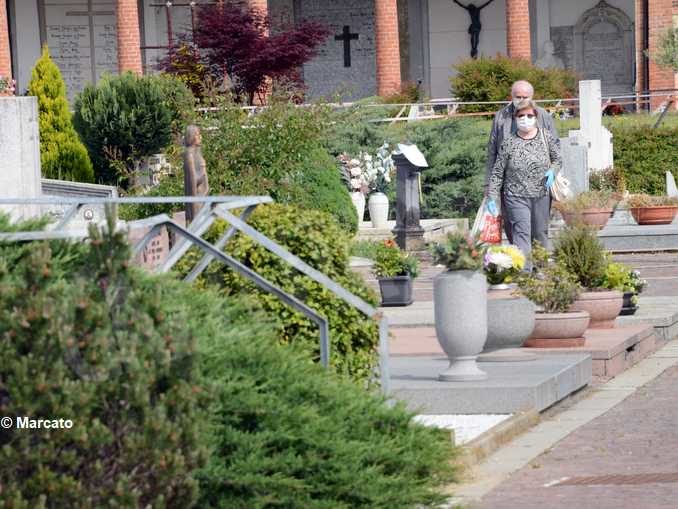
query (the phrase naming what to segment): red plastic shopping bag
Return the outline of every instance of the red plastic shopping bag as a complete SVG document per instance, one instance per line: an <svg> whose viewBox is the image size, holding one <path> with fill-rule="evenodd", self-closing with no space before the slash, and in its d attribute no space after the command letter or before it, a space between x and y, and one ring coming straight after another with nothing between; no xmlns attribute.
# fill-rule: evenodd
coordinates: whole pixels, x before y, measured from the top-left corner
<svg viewBox="0 0 678 509"><path fill-rule="evenodd" d="M494 216L488 213L485 213L483 218L482 227L480 231L480 240L485 243L490 244L497 244L501 243L502 237L502 218L500 215Z"/></svg>

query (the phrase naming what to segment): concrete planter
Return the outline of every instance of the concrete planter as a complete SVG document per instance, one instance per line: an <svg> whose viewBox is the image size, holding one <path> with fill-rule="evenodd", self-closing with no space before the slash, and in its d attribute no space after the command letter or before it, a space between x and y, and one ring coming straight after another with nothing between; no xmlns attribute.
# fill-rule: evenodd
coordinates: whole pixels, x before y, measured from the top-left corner
<svg viewBox="0 0 678 509"><path fill-rule="evenodd" d="M388 222L389 201L385 193L375 192L369 195L368 205L369 213L373 228L378 229L384 229L388 228Z"/></svg>
<svg viewBox="0 0 678 509"><path fill-rule="evenodd" d="M405 276L397 276L389 278L378 278L381 296L381 306L406 306L412 304L413 300L412 295L412 278L409 275Z"/></svg>
<svg viewBox="0 0 678 509"><path fill-rule="evenodd" d="M588 312L582 311L578 312L558 313L536 313L535 327L531 337L525 342L524 346L536 348L569 347L583 346L585 341L583 335L589 325L590 319Z"/></svg>
<svg viewBox="0 0 678 509"><path fill-rule="evenodd" d="M565 222L568 226L572 226L582 223L600 229L604 228L614 212L613 208L593 208L577 212L561 212L562 215Z"/></svg>
<svg viewBox="0 0 678 509"><path fill-rule="evenodd" d="M674 206L653 206L647 207L631 208L630 211L636 221L639 225L663 225L672 223L678 210L678 207Z"/></svg>
<svg viewBox="0 0 678 509"><path fill-rule="evenodd" d="M479 369L476 363L476 358L483 348L487 337L487 284L485 275L476 271L465 270L461 271L449 271L439 274L434 280L434 302L435 324L438 341L450 360L450 367L438 376L440 381L469 381L487 379L487 374Z"/></svg>
<svg viewBox="0 0 678 509"><path fill-rule="evenodd" d="M498 292L489 291L487 306L488 334L484 349L485 352L505 348L519 348L532 333L535 326L535 305L526 297L493 295Z"/></svg>
<svg viewBox="0 0 678 509"><path fill-rule="evenodd" d="M570 306L570 311L584 311L588 312L591 318L590 328L610 328L614 327L614 321L621 311L623 303L623 294L618 291L589 291L581 293L578 299Z"/></svg>

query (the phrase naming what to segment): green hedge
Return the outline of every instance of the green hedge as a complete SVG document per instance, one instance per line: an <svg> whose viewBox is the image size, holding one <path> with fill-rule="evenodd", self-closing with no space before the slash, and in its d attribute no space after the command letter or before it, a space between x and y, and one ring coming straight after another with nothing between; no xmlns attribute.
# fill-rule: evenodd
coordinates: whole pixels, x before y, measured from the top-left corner
<svg viewBox="0 0 678 509"><path fill-rule="evenodd" d="M626 126L618 128L612 127L614 157L615 167L621 170L625 178L627 189L633 193L646 193L658 195L666 194L665 177L665 172L670 171L678 179L678 124L655 129L647 126Z"/></svg>
<svg viewBox="0 0 678 509"><path fill-rule="evenodd" d="M533 65L529 61L511 58L501 55L494 57L481 56L477 59L466 59L454 66L456 73L450 80L453 95L464 101L474 102L493 101L505 101L509 99L511 86L516 80L527 80L532 84L535 90L535 99L552 99L574 97L577 93L577 75L571 71L558 69L541 69ZM503 105L497 104L464 106L462 110L466 112L487 111L497 111Z"/></svg>

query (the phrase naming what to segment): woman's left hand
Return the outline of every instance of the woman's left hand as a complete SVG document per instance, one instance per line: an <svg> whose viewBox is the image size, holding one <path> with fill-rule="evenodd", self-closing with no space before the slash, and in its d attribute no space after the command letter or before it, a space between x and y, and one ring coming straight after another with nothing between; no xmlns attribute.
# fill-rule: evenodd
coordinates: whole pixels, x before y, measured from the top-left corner
<svg viewBox="0 0 678 509"><path fill-rule="evenodd" d="M551 187L555 179L555 175L553 170L551 169L550 169L546 171L545 175L546 179L545 186L548 190Z"/></svg>

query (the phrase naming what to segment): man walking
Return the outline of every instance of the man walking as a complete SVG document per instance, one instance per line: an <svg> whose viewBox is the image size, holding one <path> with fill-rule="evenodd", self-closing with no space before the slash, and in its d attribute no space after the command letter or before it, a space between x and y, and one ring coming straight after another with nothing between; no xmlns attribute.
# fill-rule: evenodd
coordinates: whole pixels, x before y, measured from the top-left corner
<svg viewBox="0 0 678 509"><path fill-rule="evenodd" d="M497 112L494 118L487 148L487 158L485 182L485 196L487 196L487 192L490 175L495 164L499 150L504 139L509 137L517 132L517 127L514 115L517 105L526 100L532 100L534 93L533 87L529 82L523 80L514 82L511 88L511 92L512 102ZM537 127L548 130L559 145L559 137L553 119L543 108L537 107ZM509 223L504 221L505 232L509 242L513 241ZM506 208L502 202L502 209Z"/></svg>

